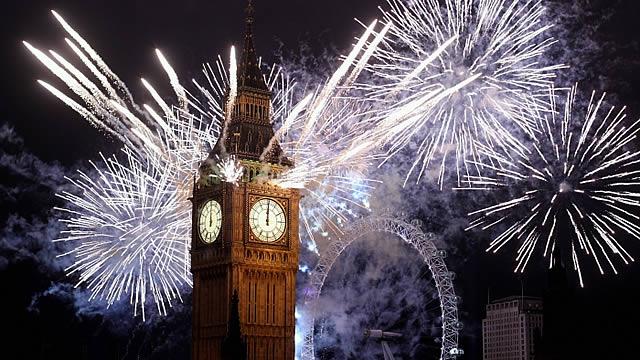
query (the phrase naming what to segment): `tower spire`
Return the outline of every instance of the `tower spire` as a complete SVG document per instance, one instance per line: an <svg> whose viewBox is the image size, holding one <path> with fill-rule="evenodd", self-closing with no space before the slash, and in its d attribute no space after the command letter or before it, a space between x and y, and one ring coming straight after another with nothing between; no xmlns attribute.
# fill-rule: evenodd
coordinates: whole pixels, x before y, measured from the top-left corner
<svg viewBox="0 0 640 360"><path fill-rule="evenodd" d="M247 29L249 33L251 32L254 19L254 14L255 10L253 4L253 0L247 0L247 5L245 9L246 18L245 20Z"/></svg>
<svg viewBox="0 0 640 360"><path fill-rule="evenodd" d="M265 81L259 66L258 59L254 46L253 37L254 12L253 1L247 1L245 25L244 44L241 55L238 60L237 91L232 108L224 110L231 112L225 114L226 121L224 129L210 157L220 154L237 156L238 160L252 161L256 163L269 163L273 165L292 166L292 162L283 155L283 151L277 141L272 141L275 133L271 123L271 99L272 95ZM244 163L245 170L252 174L259 174L264 171L262 164L257 171L250 172ZM248 176L251 180L255 176Z"/></svg>
<svg viewBox="0 0 640 360"><path fill-rule="evenodd" d="M265 83L260 68L254 45L253 38L254 8L252 0L248 0L245 12L246 16L245 25L244 44L241 61L239 65L239 75L238 82L240 87L247 87L267 91L269 90Z"/></svg>

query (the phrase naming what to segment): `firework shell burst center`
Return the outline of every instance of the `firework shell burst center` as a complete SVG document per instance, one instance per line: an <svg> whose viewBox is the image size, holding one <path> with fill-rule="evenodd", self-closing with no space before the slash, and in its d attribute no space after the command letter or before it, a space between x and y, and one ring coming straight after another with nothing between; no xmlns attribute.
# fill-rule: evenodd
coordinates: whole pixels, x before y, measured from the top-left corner
<svg viewBox="0 0 640 360"><path fill-rule="evenodd" d="M528 138L519 146L500 152L484 147L482 151L493 160L493 165L483 164L489 176L469 178L470 183L480 188L502 189L511 193L508 200L471 213L474 218L469 228L499 229L488 250L496 252L508 244L517 244L516 271L523 272L535 253L548 259L549 267L566 255L577 274L579 283L584 286L582 267L586 257L591 259L601 274L608 272L618 273L617 263L628 264L634 260L621 243L628 238L640 238L640 228L637 224L638 199L640 152L637 147L637 135L640 130L640 121L627 122L624 108L607 107L604 94L598 98L593 91L588 104L579 106L576 101L577 87L567 89L551 89L549 95L549 109L538 113L536 130L528 133Z"/></svg>

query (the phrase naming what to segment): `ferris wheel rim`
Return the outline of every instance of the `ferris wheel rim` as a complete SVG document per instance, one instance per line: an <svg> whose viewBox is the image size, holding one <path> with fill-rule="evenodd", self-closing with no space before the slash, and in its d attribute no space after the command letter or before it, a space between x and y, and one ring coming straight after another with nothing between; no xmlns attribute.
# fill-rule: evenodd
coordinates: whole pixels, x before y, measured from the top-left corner
<svg viewBox="0 0 640 360"><path fill-rule="evenodd" d="M315 360L314 335L315 319L316 315L315 306L322 292L326 278L338 258L352 243L366 235L375 232L392 234L398 237L418 251L423 261L428 267L434 280L438 294L442 318L441 354L440 359L451 359L456 357L458 346L458 334L461 324L458 319L458 312L457 305L458 301L453 284L453 276L446 266L443 252L437 249L433 241L436 236L432 233L426 233L422 231L417 223L413 224L401 219L383 216L369 216L356 221L349 226L340 238L329 245L321 254L317 265L310 273L309 286L305 294L305 308L310 314L304 328L305 332L304 336L301 356L301 360Z"/></svg>

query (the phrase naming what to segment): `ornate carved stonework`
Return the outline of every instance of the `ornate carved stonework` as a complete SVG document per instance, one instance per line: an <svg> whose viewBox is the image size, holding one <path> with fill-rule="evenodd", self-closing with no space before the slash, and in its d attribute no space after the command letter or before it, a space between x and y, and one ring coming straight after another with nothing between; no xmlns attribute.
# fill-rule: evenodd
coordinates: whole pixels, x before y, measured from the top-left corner
<svg viewBox="0 0 640 360"><path fill-rule="evenodd" d="M208 169L201 170L201 177L194 186L191 268L193 275L193 337L192 360L224 359L222 349L224 339L234 339L234 346L246 346L246 358L252 360L293 360L295 351L295 287L298 264L299 191L292 189L284 189L269 184L268 180L277 176L293 164L284 155L276 141L267 149L274 132L269 120L270 94L262 78L255 55L251 33L252 15L249 11L240 73L238 94L229 125L210 157L236 155L244 169L243 177L237 186L229 183L217 183L206 178ZM202 213L205 204L211 201L218 202L222 213L221 221ZM218 237L206 243L200 234L202 225L214 233L219 229ZM251 208L262 200L266 207L250 221ZM256 225L274 236L267 241L261 240ZM237 292L237 315L232 314L232 295ZM237 339L237 333L235 325L239 316L241 342ZM277 222L279 231L273 230Z"/></svg>

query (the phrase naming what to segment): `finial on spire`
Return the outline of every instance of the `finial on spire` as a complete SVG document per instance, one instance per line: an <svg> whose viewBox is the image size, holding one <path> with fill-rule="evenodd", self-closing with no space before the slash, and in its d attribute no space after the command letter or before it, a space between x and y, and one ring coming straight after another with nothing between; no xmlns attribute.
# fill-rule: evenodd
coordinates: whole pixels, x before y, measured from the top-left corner
<svg viewBox="0 0 640 360"><path fill-rule="evenodd" d="M247 87L265 91L269 91L264 81L263 76L260 70L258 58L254 47L253 40L254 7L252 0L248 0L245 11L246 15L246 26L244 38L244 47L242 53L241 62L239 63L238 84L241 87Z"/></svg>
<svg viewBox="0 0 640 360"><path fill-rule="evenodd" d="M247 5L245 9L246 19L246 24L248 28L250 28L254 21L254 11L255 11L252 0L247 0Z"/></svg>

